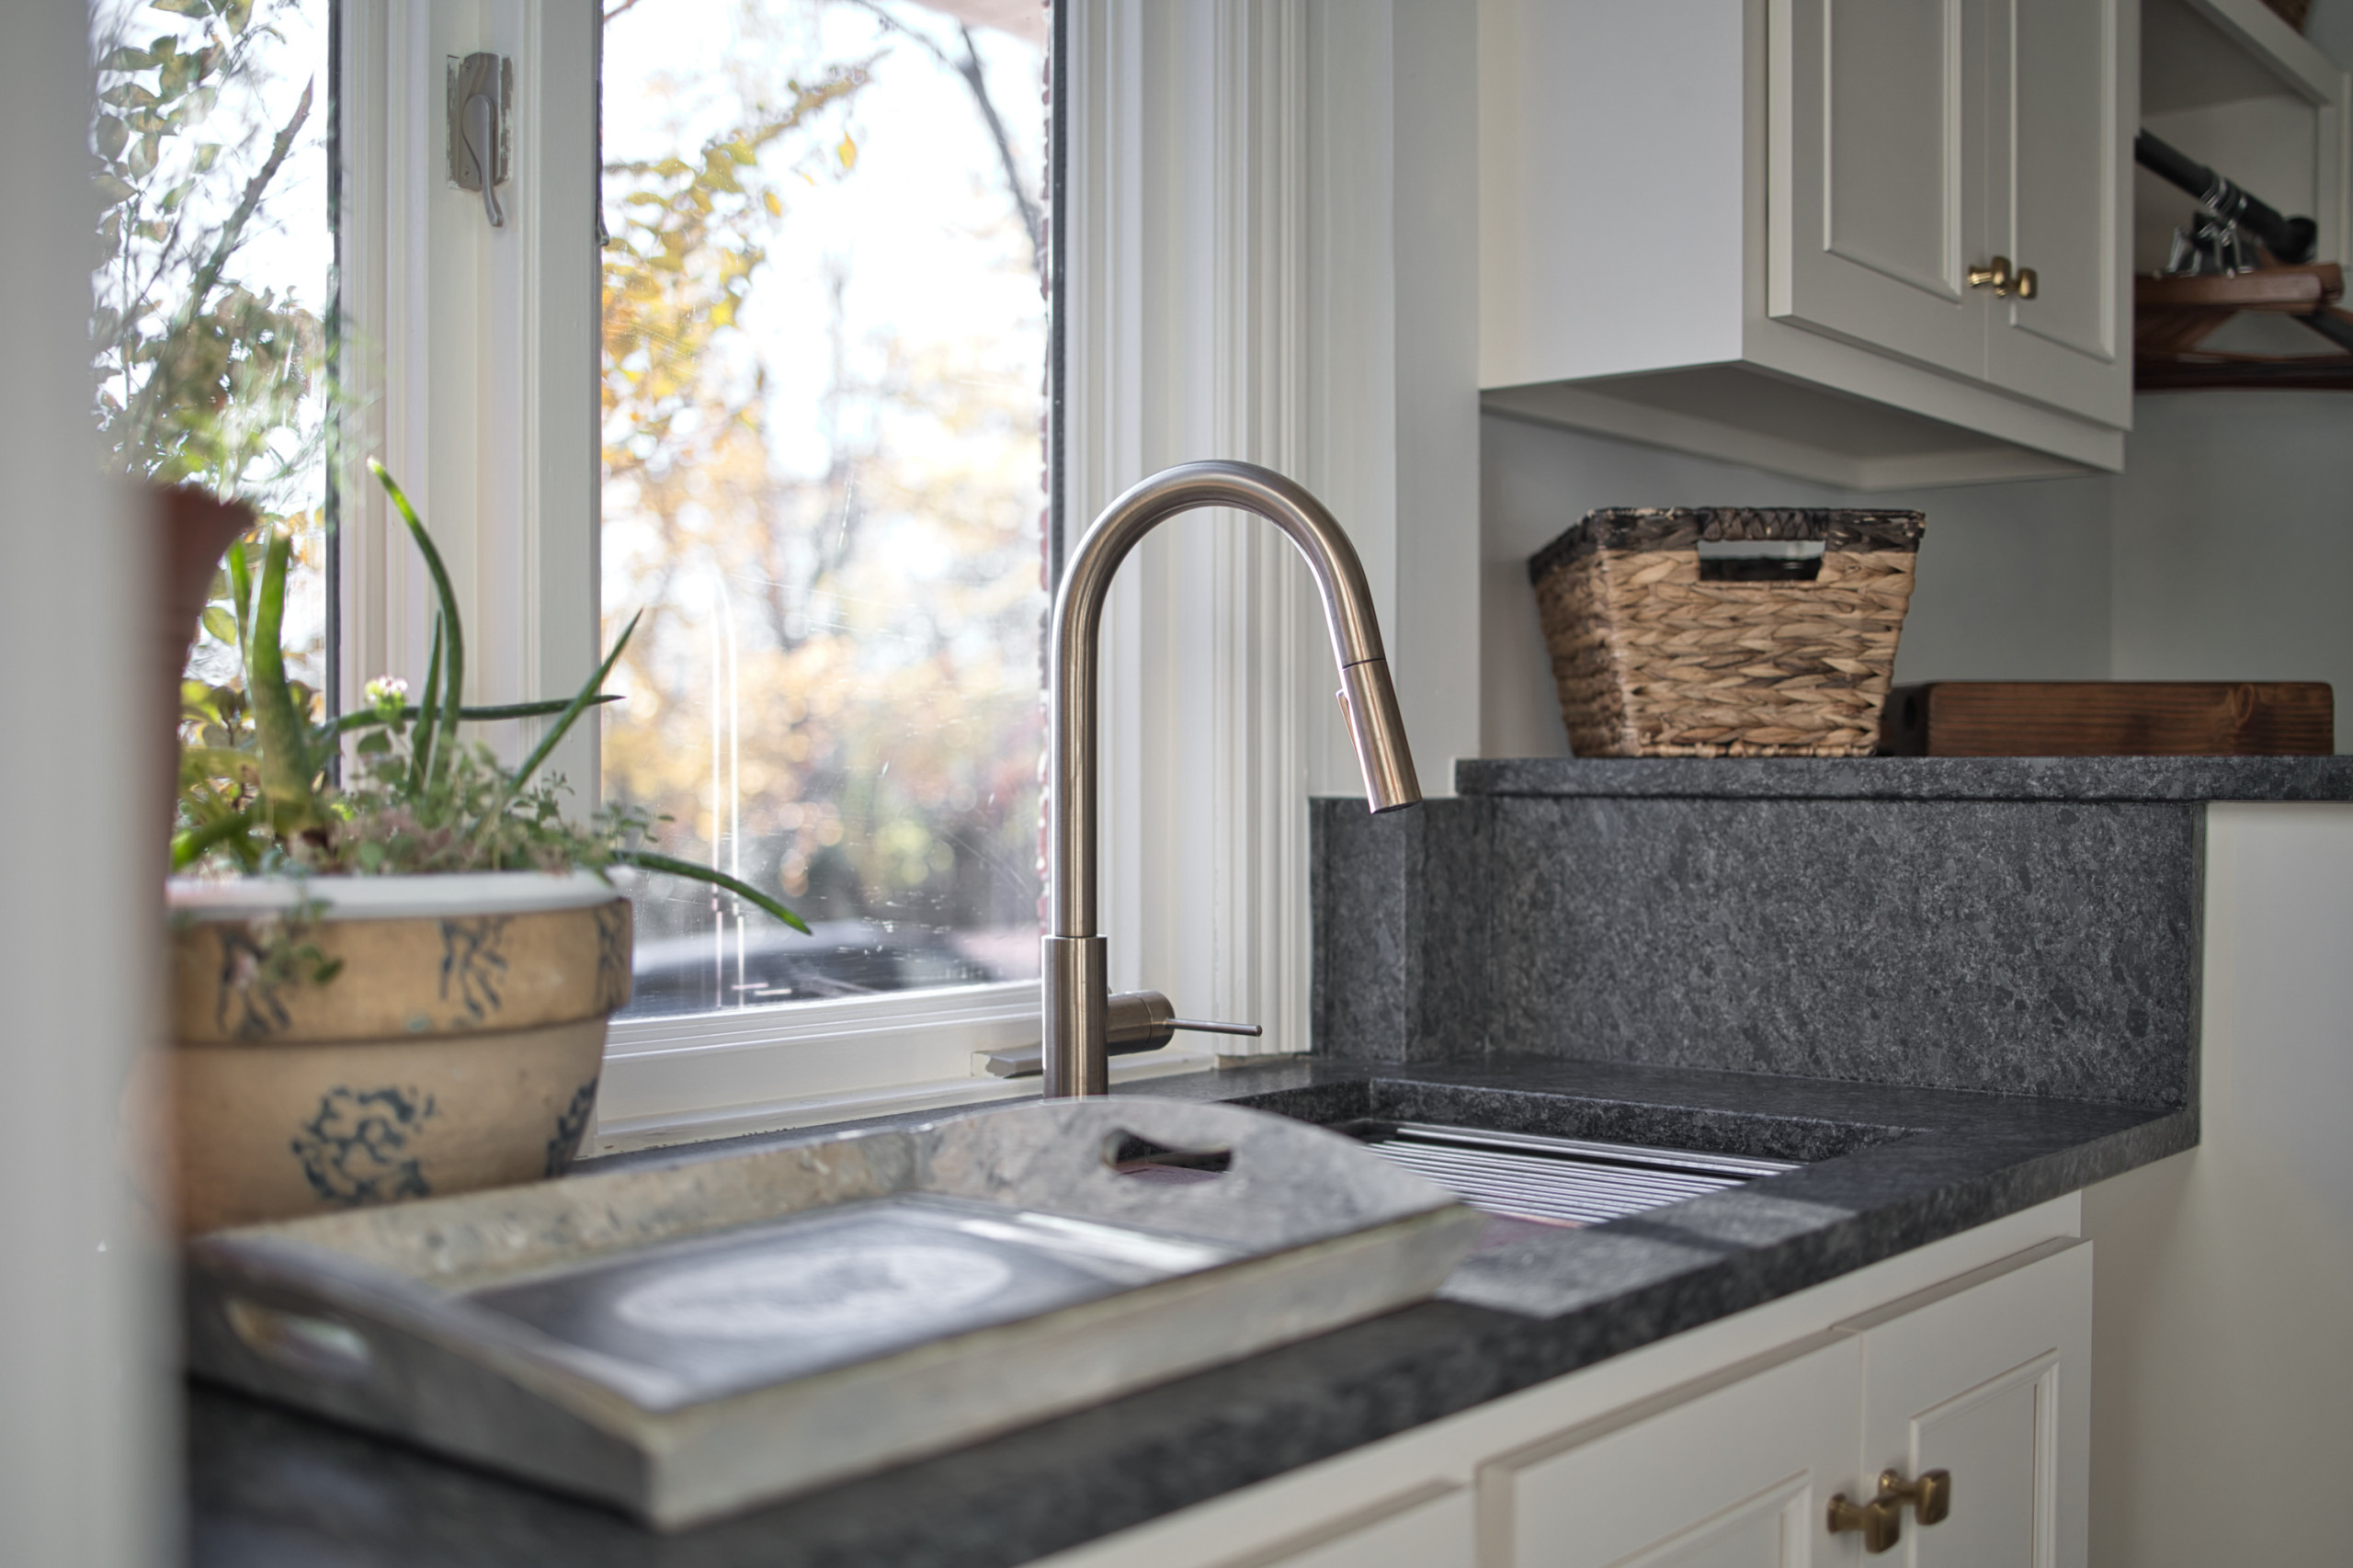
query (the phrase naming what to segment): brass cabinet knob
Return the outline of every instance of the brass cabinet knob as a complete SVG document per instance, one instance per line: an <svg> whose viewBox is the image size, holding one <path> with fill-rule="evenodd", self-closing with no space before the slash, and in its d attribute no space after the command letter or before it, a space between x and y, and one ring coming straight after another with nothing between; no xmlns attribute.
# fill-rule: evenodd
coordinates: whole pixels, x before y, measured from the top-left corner
<svg viewBox="0 0 2353 1568"><path fill-rule="evenodd" d="M1904 1502L1913 1505L1917 1523L1925 1528L1938 1524L1949 1516L1951 1502L1951 1479L1949 1471L1938 1469L1924 1471L1915 1482L1905 1483L1897 1470L1883 1471L1879 1479L1879 1496L1873 1501L1890 1503L1899 1509Z"/></svg>
<svg viewBox="0 0 2353 1568"><path fill-rule="evenodd" d="M2039 279L2037 272L2031 268L2020 268L2017 275L2015 288L2018 297L2022 300L2031 300L2037 298L2039 293Z"/></svg>
<svg viewBox="0 0 2353 1568"><path fill-rule="evenodd" d="M1989 266L1970 267L1965 275L1968 286L1973 289L1991 286L1997 297L2006 297L2017 280L2010 259L1998 254L1993 257Z"/></svg>
<svg viewBox="0 0 2353 1568"><path fill-rule="evenodd" d="M1854 1504L1842 1494L1834 1496L1829 1506L1828 1527L1832 1534L1860 1531L1867 1553L1882 1554L1897 1544L1901 1535L1901 1505L1882 1496L1862 1505Z"/></svg>

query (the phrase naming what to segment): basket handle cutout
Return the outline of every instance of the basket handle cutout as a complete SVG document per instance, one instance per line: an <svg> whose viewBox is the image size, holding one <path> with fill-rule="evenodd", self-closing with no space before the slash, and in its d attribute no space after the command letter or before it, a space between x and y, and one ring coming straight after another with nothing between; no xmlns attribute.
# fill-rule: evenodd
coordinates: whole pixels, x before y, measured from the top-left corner
<svg viewBox="0 0 2353 1568"><path fill-rule="evenodd" d="M1225 1145L1191 1149L1171 1146L1123 1128L1108 1133L1103 1141L1102 1157L1106 1165L1120 1176L1180 1184L1213 1180L1232 1168L1233 1149Z"/></svg>
<svg viewBox="0 0 2353 1568"><path fill-rule="evenodd" d="M1699 582L1758 584L1812 583L1819 578L1825 548L1823 540L1699 540L1697 546Z"/></svg>

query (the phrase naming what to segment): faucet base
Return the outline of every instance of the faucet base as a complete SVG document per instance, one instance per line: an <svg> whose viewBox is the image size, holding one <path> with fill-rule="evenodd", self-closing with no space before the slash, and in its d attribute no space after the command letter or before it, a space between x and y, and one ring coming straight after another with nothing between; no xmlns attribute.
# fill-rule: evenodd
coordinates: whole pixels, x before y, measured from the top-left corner
<svg viewBox="0 0 2353 1568"><path fill-rule="evenodd" d="M1042 1042L1043 1092L1047 1098L1108 1095L1108 940L1104 937L1048 936L1041 938Z"/></svg>

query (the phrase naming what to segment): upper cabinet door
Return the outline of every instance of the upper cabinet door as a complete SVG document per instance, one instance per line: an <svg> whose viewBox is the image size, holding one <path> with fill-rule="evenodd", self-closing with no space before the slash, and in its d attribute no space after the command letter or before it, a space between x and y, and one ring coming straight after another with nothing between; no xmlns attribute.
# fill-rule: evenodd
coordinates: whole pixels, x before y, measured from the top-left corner
<svg viewBox="0 0 2353 1568"><path fill-rule="evenodd" d="M1775 0L1771 9L1769 83L1768 309L1774 316L1972 378L1985 374L1984 312L1965 284L1966 250L1983 232L1983 144L1975 110L1984 88L1981 0Z"/></svg>
<svg viewBox="0 0 2353 1568"><path fill-rule="evenodd" d="M2035 273L2035 296L1994 299L1987 375L1995 383L2031 398L2124 424L2129 414L2129 128L2137 119L2137 85L2122 62L2137 58L2137 10L2129 0L1998 0L1988 28L1989 251Z"/></svg>

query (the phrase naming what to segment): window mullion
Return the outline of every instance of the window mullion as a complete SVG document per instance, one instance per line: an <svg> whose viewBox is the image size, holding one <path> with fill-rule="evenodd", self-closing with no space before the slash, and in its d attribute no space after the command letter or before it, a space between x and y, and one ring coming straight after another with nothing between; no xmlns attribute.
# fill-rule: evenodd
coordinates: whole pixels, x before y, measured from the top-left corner
<svg viewBox="0 0 2353 1568"><path fill-rule="evenodd" d="M379 457L417 504L450 570L468 638L470 699L504 702L574 689L595 667L597 642L595 12L592 8L449 0L343 0L343 272L345 468L342 547L343 701L378 673L422 681L429 650L434 599L420 563L364 466ZM513 62L512 180L501 192L506 225L492 228L478 196L457 188L448 174L445 80L449 62L483 49ZM594 737L584 726L555 763L585 800L595 798ZM491 739L513 755L530 740L517 726Z"/></svg>

